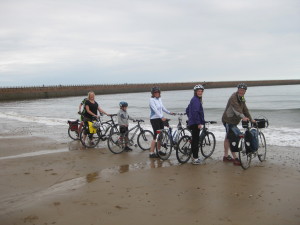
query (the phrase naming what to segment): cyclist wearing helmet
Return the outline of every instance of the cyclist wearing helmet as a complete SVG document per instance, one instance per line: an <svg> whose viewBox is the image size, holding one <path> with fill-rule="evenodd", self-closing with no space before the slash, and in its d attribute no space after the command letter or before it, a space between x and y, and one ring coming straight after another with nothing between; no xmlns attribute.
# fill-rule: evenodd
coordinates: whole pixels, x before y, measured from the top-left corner
<svg viewBox="0 0 300 225"><path fill-rule="evenodd" d="M155 145L155 140L157 135L156 131L164 128L163 120L164 121L166 121L166 117L165 119L162 112L166 112L168 114L174 114L166 109L163 104L161 98L161 92L159 87L153 87L151 90L151 92L152 96L151 96L149 104L150 108L150 120L153 130L154 134L154 138L151 144L149 157L152 158L157 158L158 156L154 153Z"/></svg>
<svg viewBox="0 0 300 225"><path fill-rule="evenodd" d="M230 145L230 143L228 137L228 133L229 133L231 129L237 137L240 132L240 131L238 127L237 126L240 122L241 120L245 121L249 121L255 122L252 118L246 105L246 102L244 96L246 92L247 88L247 84L241 83L237 85L238 90L236 91L238 92L233 93L229 99L226 107L222 117L222 121L224 125L226 130L226 134L224 142L224 152L223 161L226 162L233 162L235 166L236 165L240 165L240 162L236 156L235 152L231 151L233 158L229 155L228 156L228 152Z"/></svg>
<svg viewBox="0 0 300 225"><path fill-rule="evenodd" d="M128 103L124 101L122 101L119 103L120 109L117 115L118 115L118 122L120 130L120 132L125 139L127 139L126 142L127 144L128 136L128 132L127 134L129 124L129 120L134 120L134 118L130 117L128 113L127 112ZM126 145L124 150L127 151L132 151L132 149Z"/></svg>
<svg viewBox="0 0 300 225"><path fill-rule="evenodd" d="M205 123L204 116L204 112L202 104L202 96L204 91L204 87L203 86L199 84L194 87L194 95L186 109L186 111L188 118L188 124L190 131L191 129L192 137L192 141L191 145L193 157L192 159L192 163L196 165L201 163L201 159L200 159L198 154L199 150L199 138L200 130Z"/></svg>

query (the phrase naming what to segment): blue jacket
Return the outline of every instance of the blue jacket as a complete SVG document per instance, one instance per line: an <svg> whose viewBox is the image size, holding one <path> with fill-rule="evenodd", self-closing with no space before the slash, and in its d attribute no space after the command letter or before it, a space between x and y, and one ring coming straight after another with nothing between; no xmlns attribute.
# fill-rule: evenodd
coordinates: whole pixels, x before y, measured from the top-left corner
<svg viewBox="0 0 300 225"><path fill-rule="evenodd" d="M196 124L199 125L199 124L204 125L205 123L204 116L204 112L203 108L202 103L199 98L200 97L195 96L191 99L190 103L186 109L187 116L188 116L188 126Z"/></svg>

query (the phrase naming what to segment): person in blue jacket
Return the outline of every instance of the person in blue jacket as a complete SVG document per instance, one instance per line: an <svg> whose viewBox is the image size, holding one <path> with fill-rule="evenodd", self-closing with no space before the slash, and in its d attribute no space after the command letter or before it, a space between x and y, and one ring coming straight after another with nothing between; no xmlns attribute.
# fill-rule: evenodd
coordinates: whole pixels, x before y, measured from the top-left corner
<svg viewBox="0 0 300 225"><path fill-rule="evenodd" d="M199 138L200 130L203 126L205 123L204 116L204 112L202 104L202 96L204 91L204 87L203 86L199 84L194 87L194 95L186 109L186 111L188 118L188 124L190 131L191 129L192 137L192 141L191 145L192 151L192 163L196 165L201 164L201 160L199 157Z"/></svg>

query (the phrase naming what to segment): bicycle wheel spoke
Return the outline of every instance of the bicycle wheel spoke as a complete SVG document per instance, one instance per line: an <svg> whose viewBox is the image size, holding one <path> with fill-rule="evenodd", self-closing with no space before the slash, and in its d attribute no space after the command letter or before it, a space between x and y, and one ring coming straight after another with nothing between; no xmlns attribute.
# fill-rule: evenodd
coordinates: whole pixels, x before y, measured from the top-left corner
<svg viewBox="0 0 300 225"><path fill-rule="evenodd" d="M246 149L244 145L244 142L242 142L241 147L239 153L239 159L241 163L241 167L246 170L247 169L251 166L250 165L252 157L251 158L251 153L247 153ZM244 141L243 139L239 141Z"/></svg>
<svg viewBox="0 0 300 225"><path fill-rule="evenodd" d="M143 130L138 136L137 138L137 142L139 146L142 150L149 150L153 139L153 133L151 131L147 130Z"/></svg>
<svg viewBox="0 0 300 225"><path fill-rule="evenodd" d="M257 151L257 153L258 157L261 162L266 160L266 153L267 149L265 137L263 133L261 132L259 132L259 137L258 135L259 141L259 147Z"/></svg>
<svg viewBox="0 0 300 225"><path fill-rule="evenodd" d="M190 159L191 155L191 140L190 136L184 136L179 140L178 145L176 149L176 154L177 160L181 163L185 163Z"/></svg>
<svg viewBox="0 0 300 225"><path fill-rule="evenodd" d="M172 151L172 146L170 142L171 142L170 138L168 134L165 130L161 130L163 131L160 133L159 132L158 138L156 144L156 152L159 157L160 158L164 160L168 159L169 158Z"/></svg>
<svg viewBox="0 0 300 225"><path fill-rule="evenodd" d="M202 155L206 158L210 157L213 153L215 149L216 142L214 134L210 132L207 132L205 136L201 141L200 139L200 147Z"/></svg>
<svg viewBox="0 0 300 225"><path fill-rule="evenodd" d="M115 154L118 154L124 151L125 146L124 139L125 141L124 137L121 136L120 133L116 132L117 133L112 133L109 137L107 141L108 147L111 152Z"/></svg>

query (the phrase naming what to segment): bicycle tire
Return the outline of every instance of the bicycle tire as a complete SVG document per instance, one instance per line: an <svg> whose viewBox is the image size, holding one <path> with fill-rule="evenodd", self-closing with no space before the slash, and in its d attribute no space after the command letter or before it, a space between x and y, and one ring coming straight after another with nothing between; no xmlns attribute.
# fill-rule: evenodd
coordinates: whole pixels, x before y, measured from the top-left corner
<svg viewBox="0 0 300 225"><path fill-rule="evenodd" d="M243 143L241 143L241 146L239 150L239 158L241 165L241 167L245 170L249 168L250 166L251 161L252 157L251 158L251 153L247 153L247 151L245 147L244 140L245 139L241 139L239 140Z"/></svg>
<svg viewBox="0 0 300 225"><path fill-rule="evenodd" d="M258 135L259 141L259 147L257 151L257 154L260 161L262 162L266 160L266 155L267 149L266 142L264 134L260 131L259 132L259 137Z"/></svg>
<svg viewBox="0 0 300 225"><path fill-rule="evenodd" d="M157 140L155 147L156 149L156 153L160 159L165 160L167 160L170 156L172 151L172 147L173 147L168 133L166 130L162 130L158 135Z"/></svg>
<svg viewBox="0 0 300 225"><path fill-rule="evenodd" d="M119 132L114 132L108 137L107 142L108 147L111 152L115 154L119 154L123 152L125 147L125 144L123 140L122 142L121 136Z"/></svg>
<svg viewBox="0 0 300 225"><path fill-rule="evenodd" d="M215 149L216 143L215 135L211 132L206 132L205 136L200 141L200 147L202 155L206 158L210 157L213 153Z"/></svg>
<svg viewBox="0 0 300 225"><path fill-rule="evenodd" d="M176 149L176 155L178 162L183 164L184 163L188 162L191 157L192 152L191 147L191 136L187 135L181 137L179 141L178 140L178 145Z"/></svg>
<svg viewBox="0 0 300 225"><path fill-rule="evenodd" d="M149 150L151 146L152 140L153 142L153 133L149 130L142 130L144 131L140 132L137 138L137 142L139 147L143 150L146 151L144 150Z"/></svg>
<svg viewBox="0 0 300 225"><path fill-rule="evenodd" d="M81 131L80 134L80 140L83 146L87 147L88 148L93 148L97 146L100 141L100 136L98 132L94 134L89 134L88 129L88 127L84 126Z"/></svg>
<svg viewBox="0 0 300 225"><path fill-rule="evenodd" d="M68 134L71 139L75 140L79 140L79 136L78 131L72 131L70 127L68 129Z"/></svg>

